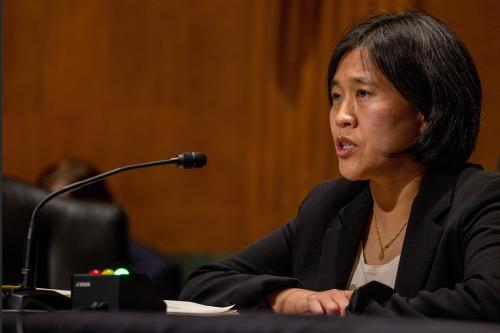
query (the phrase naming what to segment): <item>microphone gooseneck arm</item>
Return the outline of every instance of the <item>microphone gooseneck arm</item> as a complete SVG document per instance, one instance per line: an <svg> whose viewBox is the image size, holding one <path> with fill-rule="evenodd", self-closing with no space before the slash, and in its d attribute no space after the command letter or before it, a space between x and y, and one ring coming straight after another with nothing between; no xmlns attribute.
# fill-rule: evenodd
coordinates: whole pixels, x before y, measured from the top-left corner
<svg viewBox="0 0 500 333"><path fill-rule="evenodd" d="M63 187L60 189L50 193L37 203L33 210L29 224L28 234L27 234L25 250L24 265L21 271L22 277L22 288L35 288L35 276L34 271L36 266L37 246L37 230L35 221L38 213L44 205L54 198L62 194L72 192L97 182L105 178L115 174L130 170L167 164L175 164L179 167L184 168L198 168L203 167L206 163L206 157L203 153L195 152L189 152L180 154L173 158L150 162L135 164L117 168L107 172L76 182Z"/></svg>

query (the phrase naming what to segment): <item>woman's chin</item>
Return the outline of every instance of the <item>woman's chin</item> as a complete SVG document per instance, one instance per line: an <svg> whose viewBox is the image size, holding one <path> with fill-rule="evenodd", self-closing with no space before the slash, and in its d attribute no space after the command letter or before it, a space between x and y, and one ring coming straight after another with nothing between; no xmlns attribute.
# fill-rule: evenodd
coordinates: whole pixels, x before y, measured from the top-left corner
<svg viewBox="0 0 500 333"><path fill-rule="evenodd" d="M362 179L357 175L352 173L342 173L341 171L341 176L346 179L352 181L357 181Z"/></svg>
<svg viewBox="0 0 500 333"><path fill-rule="evenodd" d="M366 179L360 171L355 168L349 167L342 167L342 165L339 165L339 169L341 176L351 181L357 181Z"/></svg>
<svg viewBox="0 0 500 333"><path fill-rule="evenodd" d="M357 181L364 180L364 178L355 176L347 175L340 174L344 177L344 178L350 181Z"/></svg>

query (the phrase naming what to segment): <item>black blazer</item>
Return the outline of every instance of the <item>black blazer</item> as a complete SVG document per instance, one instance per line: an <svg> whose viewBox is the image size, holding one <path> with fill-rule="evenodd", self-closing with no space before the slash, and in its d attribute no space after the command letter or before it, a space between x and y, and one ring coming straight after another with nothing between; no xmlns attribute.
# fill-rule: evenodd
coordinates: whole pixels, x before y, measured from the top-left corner
<svg viewBox="0 0 500 333"><path fill-rule="evenodd" d="M487 320L500 321L500 175L488 173L473 165L468 165L462 170L454 173L434 171L427 172L411 210L394 289L374 281L355 290L347 309L348 313L400 315ZM373 202L368 181L353 182L343 179L322 183L314 188L302 204L296 218L283 227L245 249L216 263L202 266L191 275L181 295L181 299L219 306L234 304L241 310L269 309L265 299L268 293L282 288L299 287L313 290L346 289L360 243L372 210Z"/></svg>

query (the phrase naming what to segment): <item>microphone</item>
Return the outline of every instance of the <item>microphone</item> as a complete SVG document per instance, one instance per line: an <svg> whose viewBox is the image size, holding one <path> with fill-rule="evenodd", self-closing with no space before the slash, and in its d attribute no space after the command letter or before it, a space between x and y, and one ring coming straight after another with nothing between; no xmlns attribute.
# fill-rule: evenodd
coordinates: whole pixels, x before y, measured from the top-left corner
<svg viewBox="0 0 500 333"><path fill-rule="evenodd" d="M204 166L206 164L207 160L206 156L202 153L198 152L189 152L181 154L180 154L175 158L173 159L177 159L177 167L182 168L200 168Z"/></svg>
<svg viewBox="0 0 500 333"><path fill-rule="evenodd" d="M201 168L206 164L207 160L206 155L200 152L186 152L169 159L136 164L120 167L80 181L70 184L50 193L37 203L32 212L27 235L24 256L24 265L21 271L22 277L21 290L35 290L35 273L37 254L37 245L38 237L36 225L36 218L38 213L44 205L54 198L62 194L72 192L97 182L112 175L126 171L143 168L167 164L174 164L180 168Z"/></svg>

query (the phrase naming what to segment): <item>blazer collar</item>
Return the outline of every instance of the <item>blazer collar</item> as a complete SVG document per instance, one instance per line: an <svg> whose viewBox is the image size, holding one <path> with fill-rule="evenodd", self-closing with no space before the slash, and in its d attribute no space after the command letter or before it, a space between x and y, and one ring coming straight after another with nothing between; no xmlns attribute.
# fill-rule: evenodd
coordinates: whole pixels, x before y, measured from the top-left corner
<svg viewBox="0 0 500 333"><path fill-rule="evenodd" d="M316 290L324 290L333 288L342 289L346 289L349 277L358 252L359 246L364 233L366 224L372 211L373 202L368 184L366 188L345 206L339 210L338 215L334 216L331 226L326 232L322 251L322 255L318 272L316 286Z"/></svg>
<svg viewBox="0 0 500 333"><path fill-rule="evenodd" d="M413 297L418 291L423 289L427 281L428 274L434 257L435 251L441 237L443 226L444 213L447 212L451 205L454 187L459 173L442 172L430 170L424 177L421 188L413 203L401 255L395 286L396 291L407 297Z"/></svg>

